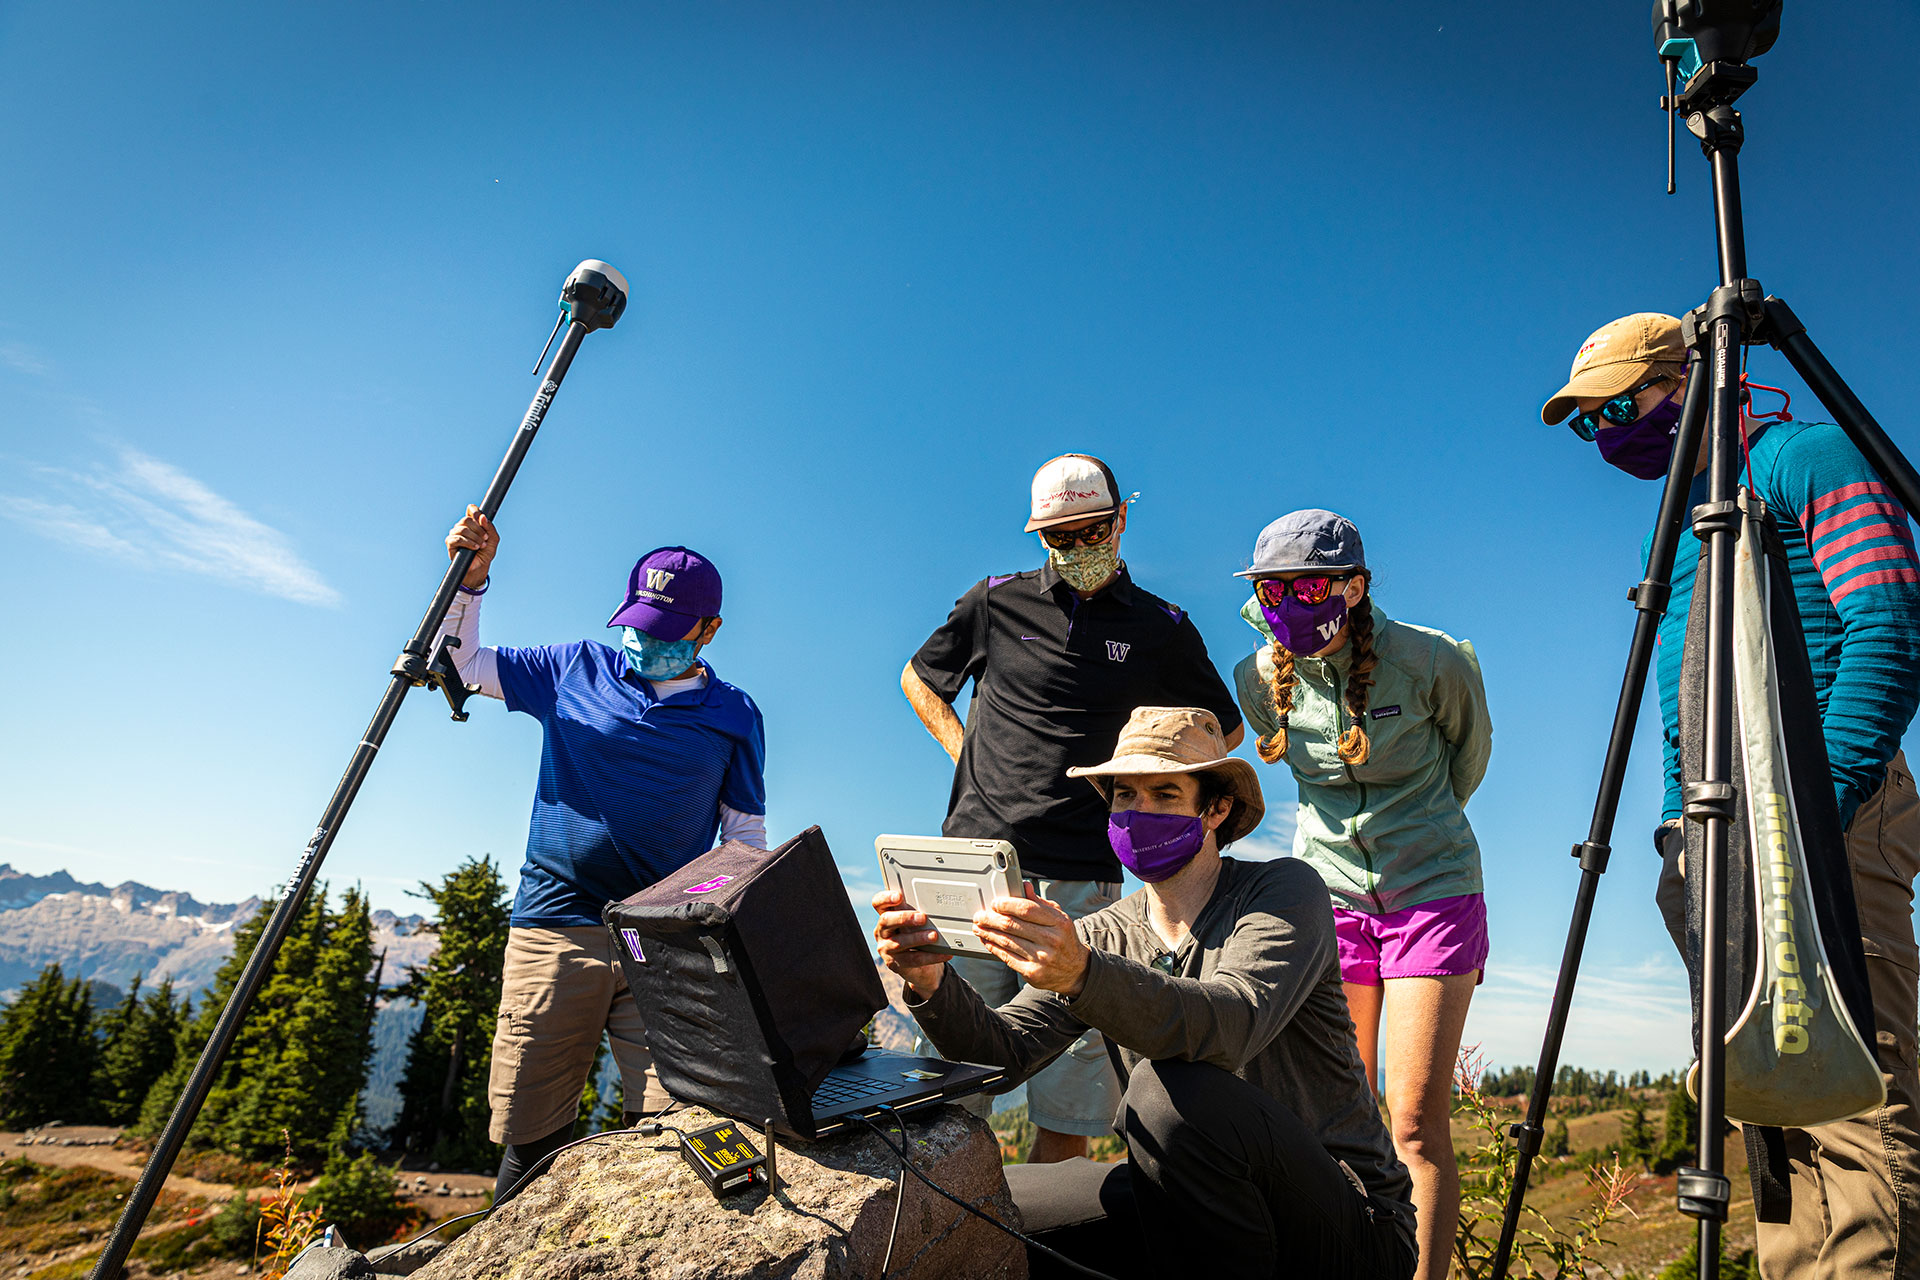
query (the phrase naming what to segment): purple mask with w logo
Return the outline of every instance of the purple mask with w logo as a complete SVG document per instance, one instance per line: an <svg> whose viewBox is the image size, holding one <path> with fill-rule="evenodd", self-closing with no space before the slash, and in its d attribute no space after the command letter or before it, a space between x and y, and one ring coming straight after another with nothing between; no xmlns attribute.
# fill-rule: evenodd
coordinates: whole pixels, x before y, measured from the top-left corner
<svg viewBox="0 0 1920 1280"><path fill-rule="evenodd" d="M1310 655L1326 648L1347 620L1348 607L1342 591L1334 590L1323 603L1315 605L1304 604L1290 594L1277 605L1259 604L1262 613L1282 646L1293 654Z"/></svg>

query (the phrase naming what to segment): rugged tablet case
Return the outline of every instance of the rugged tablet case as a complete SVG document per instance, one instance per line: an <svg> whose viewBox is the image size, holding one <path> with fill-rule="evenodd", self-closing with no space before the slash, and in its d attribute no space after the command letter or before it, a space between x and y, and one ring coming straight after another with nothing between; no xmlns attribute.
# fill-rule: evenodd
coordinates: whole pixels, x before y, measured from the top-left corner
<svg viewBox="0 0 1920 1280"><path fill-rule="evenodd" d="M886 1000L875 964L824 836L816 825L771 852L731 841L623 901L607 905L603 916L646 1026L648 1043L663 1087L676 1098L754 1122L773 1117L810 1136L810 1096Z"/></svg>

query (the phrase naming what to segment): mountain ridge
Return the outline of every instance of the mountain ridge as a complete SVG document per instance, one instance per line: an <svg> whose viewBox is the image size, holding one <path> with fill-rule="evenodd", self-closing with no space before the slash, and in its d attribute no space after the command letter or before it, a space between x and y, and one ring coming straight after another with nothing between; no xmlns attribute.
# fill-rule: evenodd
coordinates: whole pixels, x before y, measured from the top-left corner
<svg viewBox="0 0 1920 1280"><path fill-rule="evenodd" d="M250 920L263 904L257 895L235 903L204 903L190 894L127 881L114 886L78 880L63 868L40 876L0 862L0 992L11 993L50 963L59 963L67 975L127 988L137 974L149 985L168 977L187 994L204 991L232 949L233 930ZM372 912L375 954L386 953L383 983L398 982L407 967L425 962L438 940L423 929L425 916L377 909Z"/></svg>

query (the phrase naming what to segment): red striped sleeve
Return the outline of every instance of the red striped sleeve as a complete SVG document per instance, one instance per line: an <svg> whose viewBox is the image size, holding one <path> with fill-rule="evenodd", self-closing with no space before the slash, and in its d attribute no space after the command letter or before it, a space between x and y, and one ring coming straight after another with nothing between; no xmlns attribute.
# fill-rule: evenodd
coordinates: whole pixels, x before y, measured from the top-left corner
<svg viewBox="0 0 1920 1280"><path fill-rule="evenodd" d="M1801 514L1801 522L1804 528L1812 517L1845 500L1867 494L1889 495L1884 486L1878 480L1866 480L1844 485L1816 498Z"/></svg>
<svg viewBox="0 0 1920 1280"><path fill-rule="evenodd" d="M1826 561L1847 548L1866 541L1884 538L1898 538L1911 548L1911 537L1903 525L1897 526L1881 520L1875 523L1824 543L1816 548L1814 558L1824 566Z"/></svg>
<svg viewBox="0 0 1920 1280"><path fill-rule="evenodd" d="M1857 505L1817 521L1809 527L1804 517L1801 524L1807 531L1810 540L1817 540L1853 521L1872 515L1884 516L1887 520L1896 522L1904 533L1906 524L1906 517L1903 509L1888 500L1877 500Z"/></svg>
<svg viewBox="0 0 1920 1280"><path fill-rule="evenodd" d="M1913 584L1920 583L1920 571L1910 567L1897 567L1870 571L1852 578L1831 595L1832 600L1836 603L1859 588L1868 586L1901 583Z"/></svg>
<svg viewBox="0 0 1920 1280"><path fill-rule="evenodd" d="M1913 553L1905 546L1884 546L1864 550L1822 566L1822 573L1829 583L1837 576L1861 565L1881 560L1898 559L1913 563Z"/></svg>

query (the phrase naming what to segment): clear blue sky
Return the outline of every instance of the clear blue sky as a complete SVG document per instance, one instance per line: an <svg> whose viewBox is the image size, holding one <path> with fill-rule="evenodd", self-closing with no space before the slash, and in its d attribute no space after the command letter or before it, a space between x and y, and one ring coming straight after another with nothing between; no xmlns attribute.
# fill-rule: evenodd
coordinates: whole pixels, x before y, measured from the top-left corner
<svg viewBox="0 0 1920 1280"><path fill-rule="evenodd" d="M488 478L526 402L559 281L585 256L613 261L635 286L622 326L589 340L507 505L486 638L504 644L598 638L636 555L663 542L702 548L727 575L726 629L709 656L767 715L771 827L824 826L853 885L871 884L874 834L938 829L950 770L897 693L899 667L972 580L1041 559L1021 524L1031 470L1058 451L1097 451L1140 496L1124 546L1138 579L1193 612L1223 671L1251 646L1234 571L1263 523L1296 506L1332 506L1361 525L1388 611L1476 642L1496 720L1492 770L1469 811L1484 846L1495 951L1470 1031L1497 1061L1531 1061L1577 875L1565 849L1583 836L1632 618L1624 599L1657 496L1536 415L1588 331L1621 312L1691 307L1715 281L1705 162L1683 136L1679 197L1663 195L1664 139L1646 5L1391 4L1367 9L1239 4L524 6L149 6L23 0L0 9L0 425L0 859L236 900L287 875L440 571L439 537ZM1916 13L1884 0L1824 28L1797 2L1747 108L1746 205L1754 274L1794 304L1898 441L1912 450L1913 338L1901 299L1915 293ZM410 700L325 872L404 910L403 889L475 852L520 862L539 730L487 703L463 726L423 693ZM1666 1067L1687 1055L1680 971L1651 907L1658 751L1643 731L1567 1057L1597 1065ZM1262 768L1275 808L1291 807L1291 779Z"/></svg>

